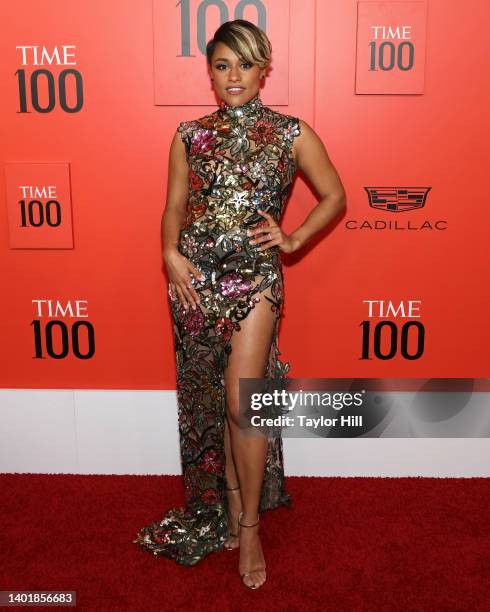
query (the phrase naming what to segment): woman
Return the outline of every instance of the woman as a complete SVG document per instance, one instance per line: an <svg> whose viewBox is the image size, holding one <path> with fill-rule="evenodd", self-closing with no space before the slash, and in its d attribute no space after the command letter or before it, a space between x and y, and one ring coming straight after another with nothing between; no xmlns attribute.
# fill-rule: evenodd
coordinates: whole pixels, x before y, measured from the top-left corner
<svg viewBox="0 0 490 612"><path fill-rule="evenodd" d="M157 555L164 555L186 565L193 565L211 551L240 549L239 572L245 586L257 589L266 580L265 563L258 530L259 512L291 503L285 487L281 437L241 436L238 414L238 378L285 378L290 364L280 362L277 336L283 301L283 278L280 252L291 253L299 249L345 207L344 188L318 136L303 120L274 111L262 103L259 91L271 58L271 45L265 33L247 20L224 22L207 46L208 71L220 101L218 110L201 118L180 123L170 147L167 201L163 222L164 259L168 275L177 363L177 387L180 443L186 506L168 510L164 518L140 530L135 542ZM321 198L302 225L288 236L278 225L298 167L306 174Z"/></svg>

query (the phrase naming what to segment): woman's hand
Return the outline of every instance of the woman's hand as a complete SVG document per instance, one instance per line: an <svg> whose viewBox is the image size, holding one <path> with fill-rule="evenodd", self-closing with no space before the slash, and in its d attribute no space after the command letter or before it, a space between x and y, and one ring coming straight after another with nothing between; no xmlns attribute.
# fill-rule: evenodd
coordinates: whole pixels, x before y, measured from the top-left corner
<svg viewBox="0 0 490 612"><path fill-rule="evenodd" d="M285 234L270 214L261 210L256 211L263 216L264 220L259 227L247 231L247 236L258 236L249 242L252 244L261 244L258 250L262 251L277 244L284 253L291 253L299 248L299 242L290 236Z"/></svg>
<svg viewBox="0 0 490 612"><path fill-rule="evenodd" d="M196 304L200 303L199 297L191 283L191 275L198 280L203 280L205 278L195 266L175 248L165 251L163 257L169 277L169 293L172 300L177 296L186 310L190 306L196 310Z"/></svg>

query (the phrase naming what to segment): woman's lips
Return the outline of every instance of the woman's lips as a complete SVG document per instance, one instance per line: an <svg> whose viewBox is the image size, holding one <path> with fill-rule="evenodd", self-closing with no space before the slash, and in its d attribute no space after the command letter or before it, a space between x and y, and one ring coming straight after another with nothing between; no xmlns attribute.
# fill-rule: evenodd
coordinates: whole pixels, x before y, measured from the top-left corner
<svg viewBox="0 0 490 612"><path fill-rule="evenodd" d="M232 88L228 89L228 87L226 91L232 95L237 95L241 94L244 90L244 88Z"/></svg>

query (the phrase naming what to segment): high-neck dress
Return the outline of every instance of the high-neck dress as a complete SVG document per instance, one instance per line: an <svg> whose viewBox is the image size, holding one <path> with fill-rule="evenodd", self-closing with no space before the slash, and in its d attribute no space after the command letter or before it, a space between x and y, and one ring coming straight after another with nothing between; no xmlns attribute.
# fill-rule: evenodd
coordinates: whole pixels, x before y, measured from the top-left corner
<svg viewBox="0 0 490 612"><path fill-rule="evenodd" d="M184 143L189 170L188 179L189 192L184 225L180 232L178 250L206 277L203 281L193 278L191 283L201 298L196 310L183 308L177 298L170 299L176 355L178 418L185 507L169 509L163 517L140 530L134 542L157 556L163 555L185 565L193 565L209 553L220 549L228 536L224 438L226 406L224 372L231 350L231 337L259 301L266 300L275 316L275 324L265 378L285 379L291 365L279 359L278 328L283 302L283 276L280 250L277 245L261 251L249 242L246 230L264 224L264 218L256 211L265 210L279 223L296 171L292 150L294 138L301 133L298 118L280 113L264 105L258 93L244 104L232 107L223 101L214 112L198 119L180 123L177 129ZM281 436L269 437L259 511L290 505L291 500L285 484Z"/></svg>

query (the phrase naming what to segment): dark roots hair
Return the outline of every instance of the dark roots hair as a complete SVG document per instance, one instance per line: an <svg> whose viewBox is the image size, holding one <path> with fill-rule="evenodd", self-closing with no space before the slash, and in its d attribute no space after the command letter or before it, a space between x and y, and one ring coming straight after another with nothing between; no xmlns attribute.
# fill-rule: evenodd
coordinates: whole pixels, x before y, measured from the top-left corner
<svg viewBox="0 0 490 612"><path fill-rule="evenodd" d="M264 68L270 63L272 46L265 32L257 26L246 20L238 19L223 23L216 31L213 38L206 44L206 52L208 64L211 64L213 54L217 43L222 42L227 46L241 59L252 64L257 64L260 68Z"/></svg>

